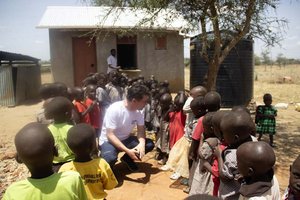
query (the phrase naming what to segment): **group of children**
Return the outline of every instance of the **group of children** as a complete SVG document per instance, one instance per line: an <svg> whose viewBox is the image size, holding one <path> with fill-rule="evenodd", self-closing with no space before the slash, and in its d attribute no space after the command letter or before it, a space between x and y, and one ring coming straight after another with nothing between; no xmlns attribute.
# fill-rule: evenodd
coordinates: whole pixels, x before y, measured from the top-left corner
<svg viewBox="0 0 300 200"><path fill-rule="evenodd" d="M275 123L276 109L271 105L272 97L269 93L264 96L265 106L258 107L255 123L245 107L235 107L230 111L220 111L221 103L221 96L216 92L209 92L202 86L193 87L189 94L179 91L173 100L169 87L168 81L158 82L153 75L148 81L141 76L134 79L130 79L124 75L114 71L107 76L103 74L93 74L84 79L82 87L68 88L63 83L44 84L40 91L41 96L44 101L43 109L38 114L38 123L31 123L22 128L15 137L15 143L19 160L25 164L31 173L31 178L12 184L6 191L2 199L105 199L107 195L106 190L113 189L118 183L108 163L103 159L96 156L98 147L96 139L101 129L102 121L106 109L112 102L124 99L127 88L135 84L142 84L148 87L151 92L151 99L144 109L146 127L148 131L154 131L156 135L157 162L162 165L161 170L174 170L171 179L183 177L182 183L188 186L185 190L191 199L198 195L210 195L225 199L252 199L263 196L267 199L280 199L279 186L273 170L275 159L273 136L275 132ZM284 195L285 199L300 199L299 187L300 158L298 157L291 167L291 175L289 187ZM255 135L257 129L260 140L263 133L268 133L270 137L270 145L256 140Z"/></svg>

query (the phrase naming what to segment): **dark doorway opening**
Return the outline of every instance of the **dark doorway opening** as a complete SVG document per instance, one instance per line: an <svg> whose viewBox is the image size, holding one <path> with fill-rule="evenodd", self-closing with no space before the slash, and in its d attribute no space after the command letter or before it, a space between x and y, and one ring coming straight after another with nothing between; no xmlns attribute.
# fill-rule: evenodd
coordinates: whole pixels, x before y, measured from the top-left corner
<svg viewBox="0 0 300 200"><path fill-rule="evenodd" d="M136 36L124 36L122 37L117 37L117 54L118 66L121 66L121 69L126 70L132 70L137 69L137 53Z"/></svg>
<svg viewBox="0 0 300 200"><path fill-rule="evenodd" d="M137 69L136 58L136 44L118 44L117 46L117 50L118 66L121 66L122 69L127 70L133 69Z"/></svg>

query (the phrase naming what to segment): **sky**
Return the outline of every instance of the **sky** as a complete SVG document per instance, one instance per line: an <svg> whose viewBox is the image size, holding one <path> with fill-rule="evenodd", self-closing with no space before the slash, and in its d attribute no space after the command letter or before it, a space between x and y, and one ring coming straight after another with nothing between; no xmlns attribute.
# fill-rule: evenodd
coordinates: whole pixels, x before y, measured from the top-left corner
<svg viewBox="0 0 300 200"><path fill-rule="evenodd" d="M48 29L37 29L36 27L39 23L47 6L74 6L87 5L81 0L0 0L0 50L32 56L44 60L49 60L50 58L49 40ZM270 56L274 58L280 53L289 58L295 58L300 59L300 11L299 13L300 5L300 1L294 0L282 0L277 10L277 16L280 18L285 17L289 22L288 26L285 30L284 36L285 38L281 43L281 47L277 46L270 48ZM254 53L260 56L262 51L267 49L262 42L255 40L254 47ZM189 42L187 39L184 43L184 56L189 58Z"/></svg>

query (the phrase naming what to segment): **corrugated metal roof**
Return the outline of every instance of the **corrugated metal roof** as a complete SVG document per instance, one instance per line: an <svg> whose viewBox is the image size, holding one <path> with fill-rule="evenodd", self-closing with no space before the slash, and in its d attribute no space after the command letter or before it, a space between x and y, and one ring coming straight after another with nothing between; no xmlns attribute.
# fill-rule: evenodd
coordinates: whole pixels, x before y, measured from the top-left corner
<svg viewBox="0 0 300 200"><path fill-rule="evenodd" d="M71 28L102 28L106 29L129 28L133 28L137 27L140 29L159 29L180 31L182 27L184 27L186 23L182 16L181 16L173 10L164 10L160 11L158 16L152 23L149 21L140 25L141 20L151 16L151 15L144 10L140 9L135 9L128 7L120 7L116 8L106 7L81 7L59 6L49 6L46 10L37 28L42 28L57 29L62 28L66 29ZM170 21L171 16L177 16L171 18L175 20Z"/></svg>
<svg viewBox="0 0 300 200"><path fill-rule="evenodd" d="M0 64L2 60L3 61L27 61L38 62L39 60L39 59L29 56L21 54L14 53L8 52L0 51Z"/></svg>

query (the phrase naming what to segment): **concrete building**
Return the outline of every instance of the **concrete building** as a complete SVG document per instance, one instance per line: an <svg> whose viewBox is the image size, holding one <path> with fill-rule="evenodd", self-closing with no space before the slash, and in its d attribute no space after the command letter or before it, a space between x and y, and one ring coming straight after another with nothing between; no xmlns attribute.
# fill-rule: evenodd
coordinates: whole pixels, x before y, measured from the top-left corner
<svg viewBox="0 0 300 200"><path fill-rule="evenodd" d="M79 85L86 75L92 72L106 72L107 68L107 58L110 54L110 49L116 49L117 53L118 65L121 66L122 71L132 76L138 75L142 75L147 79L153 74L159 81L168 80L172 91L176 91L184 89L184 66L183 37L180 32L185 23L180 16L171 22L167 21L173 13L168 10L160 14L152 23L148 22L140 22L149 14L142 10L138 10L130 8L90 7L48 7L39 23L38 28L45 28L49 29L49 37L52 71L54 80L66 83L68 86Z"/></svg>

